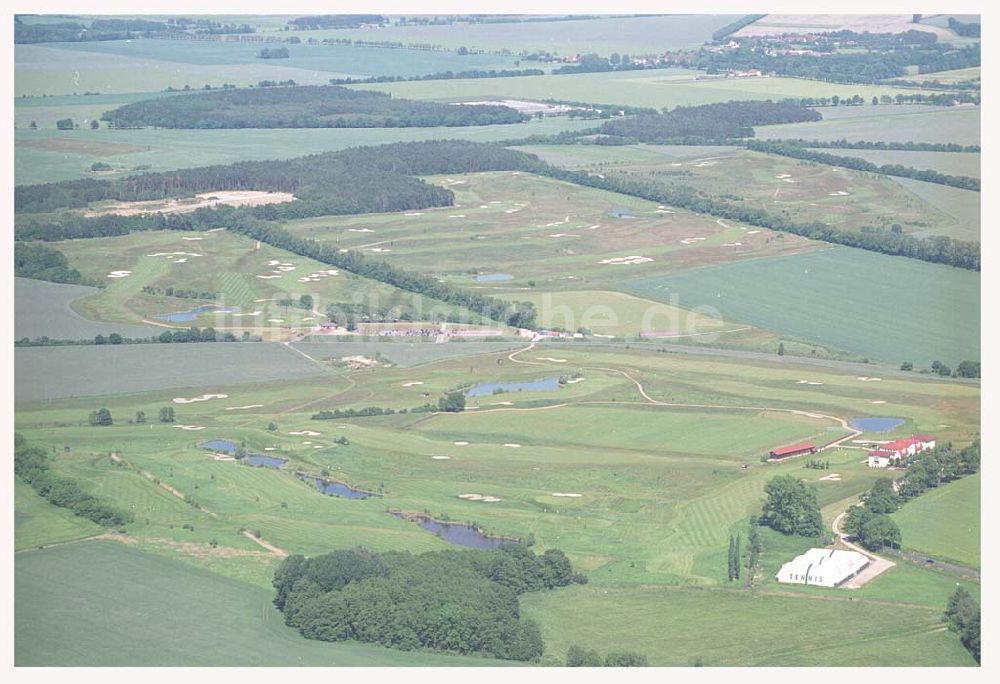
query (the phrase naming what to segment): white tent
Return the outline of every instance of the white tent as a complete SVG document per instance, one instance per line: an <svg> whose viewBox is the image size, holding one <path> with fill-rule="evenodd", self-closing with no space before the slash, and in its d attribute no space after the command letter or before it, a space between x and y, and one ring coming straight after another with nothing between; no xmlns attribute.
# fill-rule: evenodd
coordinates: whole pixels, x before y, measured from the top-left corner
<svg viewBox="0 0 1000 684"><path fill-rule="evenodd" d="M854 576L869 564L869 558L860 552L813 548L782 566L775 578L780 582L806 584L830 587L834 587Z"/></svg>

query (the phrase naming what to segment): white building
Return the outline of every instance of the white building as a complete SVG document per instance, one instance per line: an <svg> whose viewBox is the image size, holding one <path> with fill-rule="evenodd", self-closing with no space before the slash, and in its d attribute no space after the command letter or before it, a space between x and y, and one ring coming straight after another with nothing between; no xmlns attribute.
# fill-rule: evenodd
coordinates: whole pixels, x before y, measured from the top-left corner
<svg viewBox="0 0 1000 684"><path fill-rule="evenodd" d="M868 565L870 561L864 554L854 551L813 548L783 565L776 576L777 581L784 583L793 583L815 585L827 587L835 587L856 575Z"/></svg>
<svg viewBox="0 0 1000 684"><path fill-rule="evenodd" d="M926 449L932 449L937 445L934 436L924 435L916 435L909 438L901 439L883 444L868 454L868 465L872 468L884 468L897 465L908 458Z"/></svg>

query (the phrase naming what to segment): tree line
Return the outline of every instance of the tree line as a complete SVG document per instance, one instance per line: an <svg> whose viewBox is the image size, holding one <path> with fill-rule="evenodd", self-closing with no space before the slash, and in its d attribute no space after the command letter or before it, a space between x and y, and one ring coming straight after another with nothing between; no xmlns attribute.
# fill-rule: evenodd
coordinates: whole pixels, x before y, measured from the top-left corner
<svg viewBox="0 0 1000 684"><path fill-rule="evenodd" d="M112 332L107 335L97 334L93 338L73 339L61 339L42 336L33 339L25 337L15 341L15 347L66 346L140 344L156 344L202 342L259 342L262 338L247 331L243 332L241 338L237 338L232 332L226 332L220 336L212 326L201 329L193 326L187 329L166 330L159 334L148 337L126 337L116 332Z"/></svg>
<svg viewBox="0 0 1000 684"><path fill-rule="evenodd" d="M261 128L340 128L472 126L527 122L528 117L509 107L497 105L462 105L401 99L379 91L355 90L333 85L322 86L295 86L278 89L266 88L226 89L141 100L104 113L100 118L115 127L133 128L148 126L182 129Z"/></svg>
<svg viewBox="0 0 1000 684"><path fill-rule="evenodd" d="M979 604L963 587L958 586L950 598L944 614L950 629L958 634L962 644L970 653L978 664L981 659L981 609Z"/></svg>
<svg viewBox="0 0 1000 684"><path fill-rule="evenodd" d="M330 85L370 84L415 81L465 79L496 78L501 78L545 75L542 69L529 68L527 69L512 69L490 70L473 69L454 72L450 70L422 75L410 76L391 76L385 75L360 78L334 78L329 81Z"/></svg>
<svg viewBox="0 0 1000 684"><path fill-rule="evenodd" d="M77 269L70 267L65 255L57 249L43 243L17 241L14 246L14 254L15 276L59 283L78 284L82 282L82 276Z"/></svg>
<svg viewBox="0 0 1000 684"><path fill-rule="evenodd" d="M836 140L808 140L799 138L791 139L770 139L771 143L779 143L797 147L839 149L887 150L892 151L914 151L964 153L981 153L981 145L961 145L954 143L902 142L882 141L849 141L843 138Z"/></svg>
<svg viewBox="0 0 1000 684"><path fill-rule="evenodd" d="M373 552L363 548L336 551L312 558L294 554L284 560L274 575L275 605L283 614L286 622L308 638L330 641L354 640L404 650L424 649L524 661L537 660L545 648L537 624L521 619L518 597L523 593L548 590L587 580L574 570L563 552L552 548L539 555L521 544L506 544L494 550L446 550L413 555L408 552Z"/></svg>
<svg viewBox="0 0 1000 684"><path fill-rule="evenodd" d="M754 133L753 126L771 124L818 121L823 118L818 112L792 103L763 101L730 102L688 107L679 107L664 113L643 115L606 121L601 127L601 132L608 135L627 137L643 142L652 143L684 136L693 136L716 139L753 137Z"/></svg>
<svg viewBox="0 0 1000 684"><path fill-rule="evenodd" d="M836 155L821 152L778 141L750 140L745 143L748 150L804 160L826 165L847 168L859 171L913 179L978 192L980 191L980 180L972 177L947 175L930 169L921 169L895 164L876 164L861 158Z"/></svg>
<svg viewBox="0 0 1000 684"><path fill-rule="evenodd" d="M29 445L23 435L15 432L14 443L14 474L28 484L41 496L54 505L71 510L74 514L106 527L120 528L133 520L133 516L126 511L120 510L85 492L74 479L61 476L54 472L52 460L43 448Z"/></svg>

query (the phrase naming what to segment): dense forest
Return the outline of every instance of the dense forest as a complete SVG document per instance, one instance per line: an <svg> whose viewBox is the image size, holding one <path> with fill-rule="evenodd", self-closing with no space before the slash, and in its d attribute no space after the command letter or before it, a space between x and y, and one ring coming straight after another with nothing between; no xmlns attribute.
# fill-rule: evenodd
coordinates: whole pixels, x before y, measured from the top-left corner
<svg viewBox="0 0 1000 684"><path fill-rule="evenodd" d="M61 476L52 471L51 459L43 448L36 446L30 446L22 435L15 433L14 442L14 474L28 484L41 496L54 505L67 508L77 515L88 519L103 526L119 528L133 519L130 513L115 508L84 492L75 479Z"/></svg>
<svg viewBox="0 0 1000 684"><path fill-rule="evenodd" d="M407 552L376 553L362 548L336 551L310 559L297 554L286 558L276 572L272 585L276 588L275 606L283 612L287 624L298 629L307 638L329 641L356 640L404 650L426 649L523 661L535 660L543 654L543 643L537 624L521 619L518 597L522 593L552 589L587 580L573 570L564 553L551 548L539 556L523 545L511 544L492 550L447 550L413 555Z"/></svg>
<svg viewBox="0 0 1000 684"><path fill-rule="evenodd" d="M356 90L330 85L240 89L184 94L138 101L104 113L101 118L116 127L132 128L146 126L186 129L251 128L344 128L466 126L516 123L527 121L528 117L508 107L495 105L460 105L399 99L377 91Z"/></svg>
<svg viewBox="0 0 1000 684"><path fill-rule="evenodd" d="M601 132L608 135L626 137L649 143L655 143L686 136L696 136L715 140L722 139L752 137L754 133L753 126L760 125L822 120L822 116L814 110L789 103L765 101L753 101L735 102L730 102L688 107L679 107L662 114L648 114L606 121L601 128Z"/></svg>
<svg viewBox="0 0 1000 684"><path fill-rule="evenodd" d="M964 37L981 38L981 24L976 22L963 22L953 17L949 17L948 22L948 27L958 35Z"/></svg>
<svg viewBox="0 0 1000 684"><path fill-rule="evenodd" d="M76 269L70 267L64 254L51 246L40 243L15 242L14 251L15 276L61 283L79 284L82 279L80 272Z"/></svg>
<svg viewBox="0 0 1000 684"><path fill-rule="evenodd" d="M914 179L979 192L980 188L980 180L972 177L947 175L930 169L920 169L894 164L879 165L857 157L840 156L808 149L783 142L751 140L746 143L749 150L773 154L866 172Z"/></svg>
<svg viewBox="0 0 1000 684"><path fill-rule="evenodd" d="M14 21L14 43L19 44L53 42L72 42L122 40L135 38L150 32L166 32L176 28L164 22L139 19L105 19L92 21L89 26L77 21L72 21L32 24L26 24L16 15Z"/></svg>

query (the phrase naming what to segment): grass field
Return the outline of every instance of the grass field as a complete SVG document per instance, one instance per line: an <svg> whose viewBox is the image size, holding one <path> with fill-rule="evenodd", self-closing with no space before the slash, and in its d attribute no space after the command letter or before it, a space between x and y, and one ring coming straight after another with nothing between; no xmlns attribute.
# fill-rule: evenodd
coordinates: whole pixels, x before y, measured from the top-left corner
<svg viewBox="0 0 1000 684"><path fill-rule="evenodd" d="M981 477L977 474L942 486L927 493L908 503L893 515L903 535L903 547L933 556L977 568L981 562L980 539L980 505Z"/></svg>
<svg viewBox="0 0 1000 684"><path fill-rule="evenodd" d="M822 152L861 158L876 164L896 164L921 169L930 169L944 174L979 178L981 174L981 155L976 153L923 152L917 151L863 150L834 150L824 149L818 151Z"/></svg>
<svg viewBox="0 0 1000 684"><path fill-rule="evenodd" d="M365 85L365 89L377 89L392 93L396 97L450 101L476 100L503 97L527 99L552 99L661 108L707 104L721 101L779 99L790 97L823 97L860 95L868 101L874 96L897 94L893 86L846 85L783 77L733 79L705 77L704 72L682 69L656 69L652 70L485 79L464 79Z"/></svg>
<svg viewBox="0 0 1000 684"><path fill-rule="evenodd" d="M113 541L79 543L16 555L15 658L16 666L374 666L406 665L417 666L498 666L506 663L478 658L395 651L354 643L334 644L304 639L284 624L281 614L271 605L272 591L229 579L160 555L151 555Z"/></svg>
<svg viewBox="0 0 1000 684"><path fill-rule="evenodd" d="M949 199L950 212L946 212L923 195L933 193L900 189L894 178L744 150L705 152L696 158L680 159L664 155L655 160L593 167L607 173L640 173L667 187L685 186L694 188L709 196L722 196L732 202L774 213L802 223L817 221L849 230L871 225L887 229L898 223L904 231L922 235L942 235L969 240L979 239L979 193L926 183L920 185L957 191L960 196L941 193ZM637 149L649 154L642 146Z"/></svg>
<svg viewBox="0 0 1000 684"><path fill-rule="evenodd" d="M978 240L981 232L981 194L972 191L906 178L893 178L892 180L919 198L926 204L935 207L938 211L954 219L953 228L949 231L954 238ZM925 235L933 232L924 230Z"/></svg>
<svg viewBox="0 0 1000 684"><path fill-rule="evenodd" d="M57 448L56 468L88 490L135 513L127 538L136 548L111 547L132 554L148 552L170 573L210 571L221 583L247 582L243 597L232 597L235 614L262 615L273 559L237 532L242 528L260 531L262 538L289 552L312 554L359 542L377 549L430 550L448 546L415 525L384 514L387 506L476 523L493 532L535 538L538 549L560 547L591 580L589 587L556 592L557 609L535 596L525 600L525 614L540 619L548 644L545 663L561 662L567 643L590 644L598 626L617 635L600 648L626 644L618 626L626 614L642 617L623 633L656 664L681 663L699 654L710 664L723 664L722 648L696 652L686 642L651 638L694 622L683 601L702 602L719 644L739 644L752 626L828 608L832 623L877 610L900 629L880 631L889 643L913 634L934 644L922 657L933 663L964 664L950 634L928 635L939 613L940 586L923 574L886 575L878 599L849 602L781 591L762 577L765 613L740 611L745 623L725 625L721 616L751 595L723 589L725 542L759 507L764 484L775 474L790 472L815 481L824 507L859 494L877 477L849 448L826 453L841 481L822 482L800 462L763 466L756 456L768 447L804 439L830 440L844 433L832 419L784 413L783 408L844 417L884 412L907 419L898 432L933 431L942 439L965 439L978 428L978 387L898 374L879 383L858 382L855 368L830 367L789 358L760 361L568 345L541 346L514 356L499 350L399 367L354 371L342 376L269 382L250 372L257 383L214 387L228 398L177 406L178 422L205 427L190 433L164 425L129 425L125 419L141 408L151 416L178 392L160 390L101 398L118 420L110 429L81 426L95 400L69 398L20 404L16 428L44 448ZM308 420L317 409L368 406L414 407L452 388L477 382L526 380L570 374L583 379L551 392L516 392L472 398L467 413L450 416L407 415L332 421ZM317 473L322 467L353 486L383 492L383 499L353 501L323 496L288 473L215 460L194 445L211 437L245 440L250 449L272 448L294 467ZM620 372L631 374L658 401L766 407L770 410L713 410L644 406L636 386ZM756 653L753 663L827 662L825 653L801 647ZM811 540L766 538L767 570ZM613 606L681 601L676 610L623 612ZM241 634L255 623L239 618L233 647L212 657L234 657L243 651ZM97 607L109 601L100 584L80 595ZM488 505L458 498L471 491L501 499ZM128 611L113 626L90 627L97 635L128 627ZM569 629L563 615L589 616L595 617ZM138 657L164 658L148 644L137 650ZM164 483L202 507L189 505L156 483ZM914 608L906 598L929 588L931 592ZM116 467L106 454L118 450L126 464ZM864 650L851 656L861 663L875 656ZM872 401L886 395L893 403L873 408ZM19 579L19 591L43 599ZM436 346L477 348L471 343ZM131 573L129 561L115 564ZM349 445L332 441L343 434Z"/></svg>
<svg viewBox="0 0 1000 684"><path fill-rule="evenodd" d="M663 300L675 293L685 302L708 301L728 319L748 323L889 362L910 361L926 369L936 359L953 366L963 359L979 359L979 275L973 272L846 248L835 248L779 258L756 259L738 263L691 270L669 276L631 281L626 288L640 296ZM887 326L886 315L892 313L892 324Z"/></svg>
<svg viewBox="0 0 1000 684"><path fill-rule="evenodd" d="M981 113L979 107L962 107L925 109L897 114L894 107L886 107L884 115L832 118L817 122L786 124L755 127L756 137L763 139L788 138L802 138L808 140L829 140L905 142L952 143L964 145L980 144L980 125Z"/></svg>
<svg viewBox="0 0 1000 684"><path fill-rule="evenodd" d="M250 160L287 158L362 145L447 138L488 142L593 127L593 121L552 117L520 124L440 128L333 129L174 130L151 129L91 131L85 124L75 131L55 131L55 121L69 116L78 121L98 117L114 104L87 104L90 100L80 97L77 105L61 105L16 108L15 178L18 185L91 177L90 166L97 161L107 163L124 176L142 169L158 171ZM41 128L35 132L27 128L34 119Z"/></svg>
<svg viewBox="0 0 1000 684"><path fill-rule="evenodd" d="M15 478L14 523L14 534L15 550L20 551L50 544L57 544L85 538L103 533L104 528L65 509L56 507L50 504L33 490L30 486L19 479Z"/></svg>

